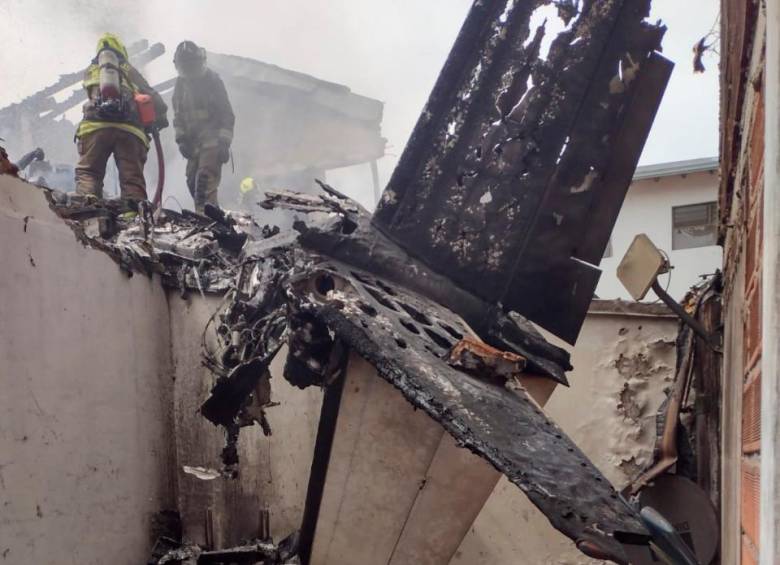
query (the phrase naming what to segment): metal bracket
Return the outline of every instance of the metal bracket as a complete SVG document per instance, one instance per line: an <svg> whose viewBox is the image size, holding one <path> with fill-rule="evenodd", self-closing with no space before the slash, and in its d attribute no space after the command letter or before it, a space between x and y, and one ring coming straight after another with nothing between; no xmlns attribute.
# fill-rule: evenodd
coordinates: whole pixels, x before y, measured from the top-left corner
<svg viewBox="0 0 780 565"><path fill-rule="evenodd" d="M653 282L651 288L662 301L688 326L716 352L722 353L720 333L709 333L705 327L697 320L692 316L686 312L684 308L667 293L661 286L656 278Z"/></svg>

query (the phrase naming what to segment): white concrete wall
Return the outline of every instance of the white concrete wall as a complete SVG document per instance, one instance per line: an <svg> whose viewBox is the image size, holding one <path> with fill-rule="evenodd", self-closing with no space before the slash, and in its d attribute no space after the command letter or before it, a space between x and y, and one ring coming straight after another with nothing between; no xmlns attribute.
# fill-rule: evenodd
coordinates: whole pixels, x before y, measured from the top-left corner
<svg viewBox="0 0 780 565"><path fill-rule="evenodd" d="M61 565L65 563L135 565L146 562L151 545L150 528L152 513L175 506L172 470L171 406L173 389L167 300L158 280L137 275L129 279L106 254L82 247L68 226L50 210L40 189L0 174L0 419L0 562L11 564Z"/></svg>
<svg viewBox="0 0 780 565"><path fill-rule="evenodd" d="M573 371L569 375L571 388L557 387L545 409L617 488L623 488L651 458L655 437L655 414L664 397L663 389L671 383L675 363L674 342L677 326L675 319L597 312L594 306L587 318L578 343L572 354ZM517 487L502 477L451 561L451 565L489 564L494 565L587 565L597 563L581 554L570 540L552 528L543 514L537 510Z"/></svg>
<svg viewBox="0 0 780 565"><path fill-rule="evenodd" d="M722 265L722 249L717 246L678 250L672 250L672 208L683 205L717 201L718 176L713 172L702 172L686 175L681 175L636 181L630 187L612 234L612 256L601 261L600 267L603 271L596 293L601 299L630 299L629 295L617 278L616 269L636 234L646 233L657 247L668 253L673 267L669 292L675 299L681 299L690 286L700 281L699 275L712 273ZM653 302L657 298L651 290L646 299ZM669 275L661 275L660 280L665 287Z"/></svg>

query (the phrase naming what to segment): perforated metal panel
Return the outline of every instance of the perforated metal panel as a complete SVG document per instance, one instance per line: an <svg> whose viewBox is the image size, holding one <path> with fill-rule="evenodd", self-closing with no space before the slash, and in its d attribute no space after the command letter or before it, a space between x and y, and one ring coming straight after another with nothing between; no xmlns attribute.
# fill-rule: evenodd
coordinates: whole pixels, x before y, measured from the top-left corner
<svg viewBox="0 0 780 565"><path fill-rule="evenodd" d="M555 527L574 540L590 537L616 555L622 554L622 546L611 536L632 535L641 540L648 534L635 512L612 487L609 482L555 423L551 421L523 390L512 390L472 376L454 368L445 361L451 348L468 330L452 313L432 302L364 272L329 261L312 273L296 281L291 292L296 310L312 315L325 324L335 336L375 366L380 375L400 390L407 400L439 422L459 443L487 460L527 494L533 503L541 509Z"/></svg>
<svg viewBox="0 0 780 565"><path fill-rule="evenodd" d="M581 14L572 4L560 14L567 22L567 29L553 39L547 58L539 58L544 29L529 28L534 9L551 2L488 0L475 3L382 198L372 222L426 264L487 301L500 302L570 342L576 339L601 272L597 270L673 65L655 53L665 28L645 22L650 0L617 0L579 3Z"/></svg>

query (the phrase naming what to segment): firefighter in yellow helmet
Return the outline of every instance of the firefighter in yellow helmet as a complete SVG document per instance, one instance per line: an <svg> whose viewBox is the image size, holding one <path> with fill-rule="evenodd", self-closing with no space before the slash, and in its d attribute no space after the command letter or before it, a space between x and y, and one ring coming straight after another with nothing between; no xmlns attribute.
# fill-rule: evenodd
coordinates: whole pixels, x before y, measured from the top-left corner
<svg viewBox="0 0 780 565"><path fill-rule="evenodd" d="M248 211L256 204L259 197L259 187L255 180L251 177L246 177L241 182L239 186L240 198L240 203L242 207Z"/></svg>
<svg viewBox="0 0 780 565"><path fill-rule="evenodd" d="M151 126L160 129L167 127L167 106L159 95L139 72L129 63L127 50L118 37L107 32L98 41L95 57L85 73L83 85L89 96L83 107L83 118L78 126L76 134L77 146L80 159L75 169L77 192L102 197L103 182L109 157L113 154L117 167L122 198L142 200L147 198L145 182L143 171L147 156L149 141L134 100L136 94L146 94L151 96L157 121Z"/></svg>

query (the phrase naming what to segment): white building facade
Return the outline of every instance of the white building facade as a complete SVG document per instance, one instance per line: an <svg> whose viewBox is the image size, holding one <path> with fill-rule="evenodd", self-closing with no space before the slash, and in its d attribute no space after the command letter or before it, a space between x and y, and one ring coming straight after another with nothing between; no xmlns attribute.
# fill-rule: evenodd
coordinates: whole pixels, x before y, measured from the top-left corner
<svg viewBox="0 0 780 565"><path fill-rule="evenodd" d="M713 273L722 266L722 249L717 243L718 158L704 158L638 167L613 231L610 243L600 265L602 273L596 293L602 299L632 299L616 277L617 267L635 236L644 232L659 249L667 253L673 268L671 273L660 276L661 283L675 299L682 299L689 288L701 280L701 276ZM651 302L658 299L651 290L645 300Z"/></svg>

